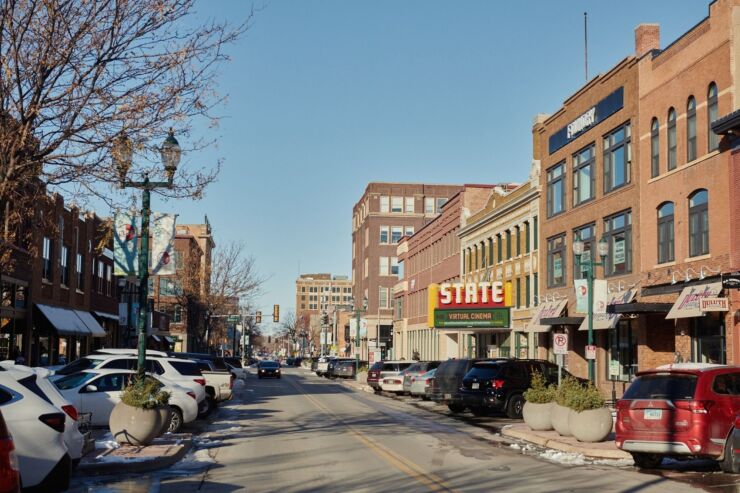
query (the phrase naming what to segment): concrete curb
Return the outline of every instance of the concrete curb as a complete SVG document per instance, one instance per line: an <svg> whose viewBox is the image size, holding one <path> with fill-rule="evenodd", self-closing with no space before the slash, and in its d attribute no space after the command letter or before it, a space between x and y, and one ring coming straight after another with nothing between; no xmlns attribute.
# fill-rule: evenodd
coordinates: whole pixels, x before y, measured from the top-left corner
<svg viewBox="0 0 740 493"><path fill-rule="evenodd" d="M131 473L142 473L167 468L181 460L193 447L193 438L181 438L179 449L171 455L161 456L152 456L150 460L142 460L139 458L132 458L130 462L126 462L125 458L113 462L97 461L81 461L75 472L78 475L92 476L105 475L113 475Z"/></svg>
<svg viewBox="0 0 740 493"><path fill-rule="evenodd" d="M504 426L501 431L502 436L517 439L535 444L542 447L569 453L578 453L587 458L594 459L607 459L611 460L632 459L631 454L615 447L613 448L590 447L586 445L579 445L568 443L566 441L548 437L526 430L518 429L512 426Z"/></svg>

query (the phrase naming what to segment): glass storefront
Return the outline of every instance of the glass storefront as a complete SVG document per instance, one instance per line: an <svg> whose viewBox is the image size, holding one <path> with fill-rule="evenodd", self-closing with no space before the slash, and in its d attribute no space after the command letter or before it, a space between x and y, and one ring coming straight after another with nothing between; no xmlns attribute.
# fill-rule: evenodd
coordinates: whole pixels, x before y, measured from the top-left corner
<svg viewBox="0 0 740 493"><path fill-rule="evenodd" d="M637 334L633 330L629 320L620 320L615 328L608 331L608 359L609 363L606 369L606 376L609 380L613 379L619 381L631 381L638 367L637 354Z"/></svg>
<svg viewBox="0 0 740 493"><path fill-rule="evenodd" d="M718 312L699 317L691 318L691 354L693 362L707 363L726 364L724 312Z"/></svg>

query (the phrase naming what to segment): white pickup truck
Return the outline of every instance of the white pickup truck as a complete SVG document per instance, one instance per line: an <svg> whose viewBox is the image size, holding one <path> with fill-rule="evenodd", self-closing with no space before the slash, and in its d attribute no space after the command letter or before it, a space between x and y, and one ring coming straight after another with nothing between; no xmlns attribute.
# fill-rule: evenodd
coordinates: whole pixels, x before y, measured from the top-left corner
<svg viewBox="0 0 740 493"><path fill-rule="evenodd" d="M227 370L220 370L216 369L214 363L208 360L195 360L206 382L206 393L209 398L213 399L216 403L232 399L232 392L235 375Z"/></svg>

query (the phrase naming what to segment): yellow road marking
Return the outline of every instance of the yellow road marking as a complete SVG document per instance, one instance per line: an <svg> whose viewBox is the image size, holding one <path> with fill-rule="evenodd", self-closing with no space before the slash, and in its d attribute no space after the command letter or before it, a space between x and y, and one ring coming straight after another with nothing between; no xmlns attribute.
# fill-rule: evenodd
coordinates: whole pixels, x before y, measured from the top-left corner
<svg viewBox="0 0 740 493"><path fill-rule="evenodd" d="M446 492L457 493L457 491L437 475L424 471L422 467L373 440L334 413L331 409L306 392L296 383L291 379L285 380L305 397L316 407L320 410L330 415L349 430L357 440L368 448L379 457L413 479L426 486L430 491L439 492Z"/></svg>

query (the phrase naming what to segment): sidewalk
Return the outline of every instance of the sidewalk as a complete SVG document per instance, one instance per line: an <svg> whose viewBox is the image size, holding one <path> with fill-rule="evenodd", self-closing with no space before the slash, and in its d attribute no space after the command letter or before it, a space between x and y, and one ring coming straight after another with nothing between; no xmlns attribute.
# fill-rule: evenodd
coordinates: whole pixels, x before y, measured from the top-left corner
<svg viewBox="0 0 740 493"><path fill-rule="evenodd" d="M145 446L137 446L123 445L117 448L109 441L96 441L96 449L84 456L77 468L77 474L84 475L106 475L145 472L169 467L184 457L191 449L193 445L192 434L172 434L155 439L151 445Z"/></svg>
<svg viewBox="0 0 740 493"><path fill-rule="evenodd" d="M617 448L613 439L604 442L594 443L579 442L574 437L563 437L554 431L533 431L524 423L505 426L501 431L502 436L526 441L543 447L557 450L569 453L578 453L589 459L594 459L631 460L632 458L630 454Z"/></svg>

